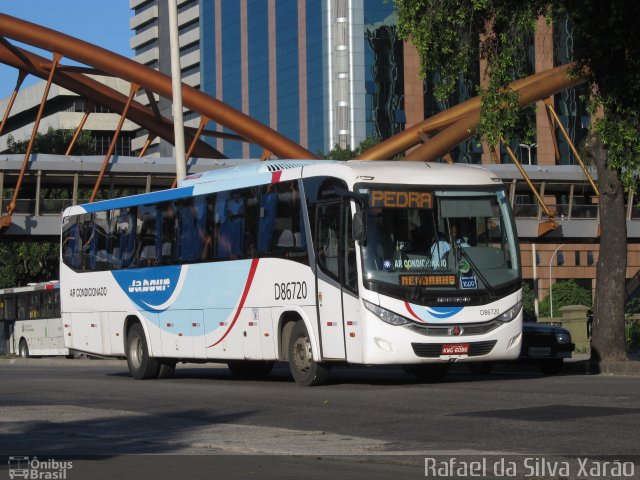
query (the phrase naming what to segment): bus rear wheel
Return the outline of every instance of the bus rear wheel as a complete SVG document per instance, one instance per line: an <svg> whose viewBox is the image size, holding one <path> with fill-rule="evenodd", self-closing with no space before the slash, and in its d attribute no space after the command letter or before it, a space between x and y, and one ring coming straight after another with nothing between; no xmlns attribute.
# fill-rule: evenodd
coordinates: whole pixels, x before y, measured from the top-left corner
<svg viewBox="0 0 640 480"><path fill-rule="evenodd" d="M160 366L159 362L155 359L150 357L144 331L141 324L137 323L130 328L127 338L127 360L129 371L132 377L140 380L152 378L157 378Z"/></svg>
<svg viewBox="0 0 640 480"><path fill-rule="evenodd" d="M177 361L164 359L159 361L159 366L157 376L158 379L167 379L173 377L175 370Z"/></svg>
<svg viewBox="0 0 640 480"><path fill-rule="evenodd" d="M328 380L330 369L327 365L314 360L311 342L306 327L302 321L298 321L292 329L290 338L288 355L290 370L295 381L302 386L311 386L324 384Z"/></svg>
<svg viewBox="0 0 640 480"><path fill-rule="evenodd" d="M20 341L19 346L19 356L22 358L28 358L29 356L29 350L27 342L23 337Z"/></svg>
<svg viewBox="0 0 640 480"><path fill-rule="evenodd" d="M270 373L275 363L271 361L257 361L239 360L237 361L231 361L227 362L227 366L234 377L242 379L258 379L266 377Z"/></svg>

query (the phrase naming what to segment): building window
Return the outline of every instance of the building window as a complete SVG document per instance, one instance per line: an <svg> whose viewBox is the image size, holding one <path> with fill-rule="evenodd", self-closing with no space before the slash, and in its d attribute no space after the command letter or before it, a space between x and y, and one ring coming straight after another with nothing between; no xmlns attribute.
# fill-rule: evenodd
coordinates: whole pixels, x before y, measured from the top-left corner
<svg viewBox="0 0 640 480"><path fill-rule="evenodd" d="M587 264L588 266L592 266L594 263L594 258L593 253L592 251L588 251L587 254Z"/></svg>
<svg viewBox="0 0 640 480"><path fill-rule="evenodd" d="M575 251L575 265L577 266L581 266L581 258L580 251Z"/></svg>
<svg viewBox="0 0 640 480"><path fill-rule="evenodd" d="M178 7L178 13L182 13L182 12L191 8L197 6L197 1L199 0L193 0L186 2Z"/></svg>
<svg viewBox="0 0 640 480"><path fill-rule="evenodd" d="M179 27L179 35L182 35L188 32L199 28L199 22L197 19L193 22Z"/></svg>

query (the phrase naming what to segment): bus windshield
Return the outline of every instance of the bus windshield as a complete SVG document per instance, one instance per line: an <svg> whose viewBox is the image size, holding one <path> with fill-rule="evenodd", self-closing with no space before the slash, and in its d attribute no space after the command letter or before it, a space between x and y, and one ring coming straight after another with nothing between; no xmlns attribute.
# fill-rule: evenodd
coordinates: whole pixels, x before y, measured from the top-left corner
<svg viewBox="0 0 640 480"><path fill-rule="evenodd" d="M365 284L380 291L394 292L394 296L413 301L423 295L445 297L454 295L470 297L480 295L494 297L495 289L514 283L520 275L519 257L513 223L504 189L441 190L419 186L405 186L401 188L382 185L356 186L356 191L366 198L367 236L362 248Z"/></svg>

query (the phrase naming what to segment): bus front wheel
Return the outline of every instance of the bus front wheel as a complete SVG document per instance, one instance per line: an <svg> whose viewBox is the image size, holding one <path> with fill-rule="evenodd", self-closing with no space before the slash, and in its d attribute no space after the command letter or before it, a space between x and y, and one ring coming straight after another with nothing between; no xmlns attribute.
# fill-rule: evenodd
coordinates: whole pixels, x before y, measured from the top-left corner
<svg viewBox="0 0 640 480"><path fill-rule="evenodd" d="M311 386L324 384L328 379L330 368L325 364L318 362L313 359L313 352L311 342L306 327L302 321L298 321L292 329L290 338L288 354L290 370L295 381L302 386Z"/></svg>
<svg viewBox="0 0 640 480"><path fill-rule="evenodd" d="M130 328L127 340L127 360L129 371L132 377L139 380L152 378L156 378L160 367L158 361L150 357L144 331L141 324L137 323Z"/></svg>
<svg viewBox="0 0 640 480"><path fill-rule="evenodd" d="M29 356L29 350L28 345L25 339L24 338L20 340L19 347L19 356L22 358L28 358Z"/></svg>

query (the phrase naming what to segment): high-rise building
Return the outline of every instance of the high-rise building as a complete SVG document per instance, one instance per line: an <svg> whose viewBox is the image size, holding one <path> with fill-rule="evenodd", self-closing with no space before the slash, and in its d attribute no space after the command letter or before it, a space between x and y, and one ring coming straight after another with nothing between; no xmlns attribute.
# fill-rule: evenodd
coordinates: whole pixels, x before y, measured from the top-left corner
<svg viewBox="0 0 640 480"><path fill-rule="evenodd" d="M129 26L134 33L129 44L134 51L134 60L168 75L171 75L171 65L168 6L166 0L130 0L129 4L134 13ZM177 0L179 44L181 76L183 82L195 88L200 88L201 79L200 68L200 0ZM164 140L155 139L147 152L147 156L173 156L173 146ZM155 100L158 104L160 113L168 118L172 118L171 101L155 95ZM200 115L186 109L183 115L186 126L198 126ZM147 138L146 131L140 130L132 145L134 151L142 150ZM135 99L145 105L149 105L150 101L145 91L141 90Z"/></svg>
<svg viewBox="0 0 640 480"><path fill-rule="evenodd" d="M404 109L403 60L402 42L397 40L393 17L393 2L354 0L243 0L237 1L201 0L202 62L202 90L253 117L314 152L326 152L336 145L353 147L368 136L388 137L402 129L406 120ZM260 156L261 148L218 139L217 148L230 156Z"/></svg>

